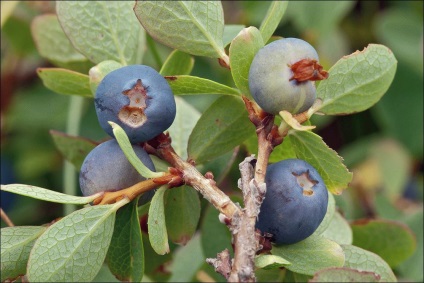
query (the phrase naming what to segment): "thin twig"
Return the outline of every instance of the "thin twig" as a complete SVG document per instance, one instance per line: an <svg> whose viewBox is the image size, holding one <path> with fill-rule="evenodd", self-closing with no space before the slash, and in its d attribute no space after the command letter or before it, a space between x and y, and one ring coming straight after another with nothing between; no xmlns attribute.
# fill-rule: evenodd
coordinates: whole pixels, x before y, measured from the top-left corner
<svg viewBox="0 0 424 283"><path fill-rule="evenodd" d="M205 199L213 205L223 214L228 218L232 219L236 213L241 213L240 208L235 203L231 201L229 197L216 186L216 182L203 176L195 167L192 163L184 161L175 152L171 144L171 140L168 134L161 134L148 142L148 146L150 153L153 149L157 156L168 162L173 167L181 171L184 183L192 187L201 193Z"/></svg>
<svg viewBox="0 0 424 283"><path fill-rule="evenodd" d="M15 226L13 222L12 222L8 216L3 210L4 209L0 208L1 218L9 227L11 227Z"/></svg>
<svg viewBox="0 0 424 283"><path fill-rule="evenodd" d="M231 269L232 268L230 254L227 248L221 252L217 254L217 258L208 258L207 257L206 262L214 267L215 271L219 273L224 276L224 278L228 279L230 275Z"/></svg>

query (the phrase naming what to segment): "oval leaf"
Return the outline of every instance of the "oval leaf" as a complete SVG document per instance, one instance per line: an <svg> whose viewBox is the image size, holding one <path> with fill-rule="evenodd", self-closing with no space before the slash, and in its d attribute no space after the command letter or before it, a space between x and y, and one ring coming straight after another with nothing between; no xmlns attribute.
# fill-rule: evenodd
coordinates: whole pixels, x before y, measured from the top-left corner
<svg viewBox="0 0 424 283"><path fill-rule="evenodd" d="M271 251L272 254L282 257L292 263L289 265L285 267L294 272L308 275L312 275L316 272L324 268L331 267L342 267L345 259L342 248L337 243L317 235L313 235L302 241L291 245L286 245L274 246Z"/></svg>
<svg viewBox="0 0 424 283"><path fill-rule="evenodd" d="M202 221L201 234L201 240L202 248L206 258L216 258L217 254L221 252L225 249L229 250L231 255L233 252L231 245L231 234L227 226L219 221L219 211L209 204L205 210L205 214Z"/></svg>
<svg viewBox="0 0 424 283"><path fill-rule="evenodd" d="M64 133L58 131L50 130L50 134L52 137L56 147L59 150L63 157L74 165L76 170L79 171L85 158L91 150L92 150L99 144L83 137L68 135Z"/></svg>
<svg viewBox="0 0 424 283"><path fill-rule="evenodd" d="M290 262L283 258L275 255L262 254L255 257L255 265L257 268L266 269L275 269L280 268L286 266L290 264Z"/></svg>
<svg viewBox="0 0 424 283"><path fill-rule="evenodd" d="M24 226L20 227L14 226L16 227L10 227L2 228L0 233L1 237L1 282L5 282L6 279L11 280L25 274L28 260L31 250L36 240L48 227L32 226Z"/></svg>
<svg viewBox="0 0 424 283"><path fill-rule="evenodd" d="M165 208L165 216L167 229L170 240L176 243L184 245L189 241L195 232L197 227L200 216L200 202L197 191L190 187L186 186L181 186L183 187L174 188L167 191L165 198L166 207Z"/></svg>
<svg viewBox="0 0 424 283"><path fill-rule="evenodd" d="M204 264L205 260L201 246L200 236L197 234L188 242L186 246L177 249L174 254L173 260L168 269L170 271L171 275L167 282L191 282L191 280L196 274L200 267Z"/></svg>
<svg viewBox="0 0 424 283"><path fill-rule="evenodd" d="M349 224L343 216L338 212L336 212L333 217L327 228L322 234L324 237L334 241L339 244L352 244L353 237L352 233L352 229L350 228Z"/></svg>
<svg viewBox="0 0 424 283"><path fill-rule="evenodd" d="M248 82L248 78L250 67L254 57L259 50L264 46L264 42L261 35L259 30L254 27L249 27L242 30L232 41L229 49L231 73L234 81L236 85L245 96L251 97Z"/></svg>
<svg viewBox="0 0 424 283"><path fill-rule="evenodd" d="M318 227L313 234L316 235L320 235L325 232L331 223L334 217L336 210L335 200L333 195L332 194L328 192L328 199L327 210L325 215L321 223Z"/></svg>
<svg viewBox="0 0 424 283"><path fill-rule="evenodd" d="M100 63L93 67L89 70L89 83L92 94L95 95L97 88L100 83L105 76L112 71L122 67L123 65L115 61L111 60L107 60Z"/></svg>
<svg viewBox="0 0 424 283"><path fill-rule="evenodd" d="M188 54L180 51L178 50L174 50L168 57L164 63L159 73L164 76L184 75L188 75L192 71L194 64L194 58Z"/></svg>
<svg viewBox="0 0 424 283"><path fill-rule="evenodd" d="M44 85L49 89L59 94L70 95L76 95L93 98L93 96L90 89L88 76L80 73L65 69L57 68L38 68L37 71L38 76L42 79Z"/></svg>
<svg viewBox="0 0 424 283"><path fill-rule="evenodd" d="M131 1L58 1L56 4L56 10L60 24L75 48L93 62L97 64L106 60L114 60L124 65L140 63L144 44L144 32L140 26L132 10L134 3Z"/></svg>
<svg viewBox="0 0 424 283"><path fill-rule="evenodd" d="M113 132L116 139L120 147L129 161L134 167L143 177L148 178L153 178L162 176L164 172L154 172L149 169L137 156L124 130L117 124L113 122L109 122L113 128Z"/></svg>
<svg viewBox="0 0 424 283"><path fill-rule="evenodd" d="M357 220L351 224L353 232L353 245L357 246L381 256L391 267L395 267L408 258L414 253L416 246L416 242L415 237L411 230L405 225L399 222L384 220Z"/></svg>
<svg viewBox="0 0 424 283"><path fill-rule="evenodd" d="M297 157L306 161L312 165L319 173L323 179L328 190L334 194L341 194L342 191L347 188L352 179L352 173L348 171L348 170L342 162L342 158L333 150L326 145L320 136L314 133L307 131L298 131L290 130L288 137L290 140L296 153Z"/></svg>
<svg viewBox="0 0 424 283"><path fill-rule="evenodd" d="M223 58L227 57L222 42L224 26L224 17L221 1L136 1L134 11L138 19L148 33L156 40L170 47L193 55L204 56L215 58Z"/></svg>
<svg viewBox="0 0 424 283"><path fill-rule="evenodd" d="M144 251L140 226L137 210L137 205L138 199L137 199L117 210L113 235L111 241L106 257L106 261L110 270L120 281L135 282L141 282L144 272Z"/></svg>
<svg viewBox="0 0 424 283"><path fill-rule="evenodd" d="M28 263L27 275L30 282L89 282L96 276L102 265L112 237L115 218L116 204L112 205L107 205L88 207L76 211L50 226L38 239L35 243L30 255Z"/></svg>
<svg viewBox="0 0 424 283"><path fill-rule="evenodd" d="M307 282L380 282L380 276L373 272L365 271L361 271L354 269L343 267L331 267L333 268L328 268L318 271L311 280Z"/></svg>
<svg viewBox="0 0 424 283"><path fill-rule="evenodd" d="M349 114L366 110L378 102L383 95L388 89L393 80L396 71L397 61L390 49L382 45L375 44L371 44L361 52L357 51L354 53L339 60L329 71L329 78L321 82L317 89L317 97L322 99L323 102L318 111L330 115Z"/></svg>
<svg viewBox="0 0 424 283"><path fill-rule="evenodd" d="M170 252L168 241L167 231L165 218L164 199L164 195L167 189L167 186L163 186L158 189L153 197L149 208L148 219L148 225L149 239L152 247L156 253L162 255Z"/></svg>
<svg viewBox="0 0 424 283"><path fill-rule="evenodd" d="M344 267L352 268L357 270L364 271L373 272L381 276L381 282L398 282L393 272L389 266L382 258L377 255L373 253L355 246L349 245L342 245L343 251L345 255L345 262Z"/></svg>
<svg viewBox="0 0 424 283"><path fill-rule="evenodd" d="M266 43L271 37L278 26L286 10L288 5L288 1L273 1L270 5L270 6L265 17L262 22L259 29L261 33L264 42Z"/></svg>
<svg viewBox="0 0 424 283"><path fill-rule="evenodd" d="M168 130L169 133L172 138L172 145L175 151L184 161L187 157L187 148L189 136L187 133L191 133L197 122L201 116L198 110L181 98L182 97L175 97L176 107L176 115L173 123Z"/></svg>
<svg viewBox="0 0 424 283"><path fill-rule="evenodd" d="M241 30L245 28L245 26L243 25L225 25L224 28L223 41L223 45L226 46L231 43L231 42L237 35Z"/></svg>
<svg viewBox="0 0 424 283"><path fill-rule="evenodd" d="M172 90L175 95L188 95L211 94L220 94L225 95L240 96L238 90L225 85L223 85L214 81L198 77L183 75L177 76L168 76L164 78L167 80Z"/></svg>
<svg viewBox="0 0 424 283"><path fill-rule="evenodd" d="M223 96L215 101L203 114L199 120L189 138L188 150L189 158L193 159L199 164L223 154L237 146L253 134L255 130L253 125L248 118L248 114L244 104L240 98L231 96Z"/></svg>
<svg viewBox="0 0 424 283"><path fill-rule="evenodd" d="M31 31L38 51L40 55L48 60L55 65L64 68L75 70L81 72L86 72L92 64L87 58L80 53L74 48L62 29L59 23L57 16L54 14L46 14L35 17L31 24Z"/></svg>
<svg viewBox="0 0 424 283"><path fill-rule="evenodd" d="M8 185L1 185L1 190L33 198L46 201L58 203L69 204L85 204L89 203L99 196L100 193L90 196L86 197L73 196L50 190L39 187L29 185L21 184L12 184Z"/></svg>

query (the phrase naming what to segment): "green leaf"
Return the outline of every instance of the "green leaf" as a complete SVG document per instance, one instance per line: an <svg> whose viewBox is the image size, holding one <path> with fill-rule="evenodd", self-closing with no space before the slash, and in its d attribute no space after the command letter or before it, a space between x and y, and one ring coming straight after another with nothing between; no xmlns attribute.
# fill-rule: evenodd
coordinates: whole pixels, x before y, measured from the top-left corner
<svg viewBox="0 0 424 283"><path fill-rule="evenodd" d="M57 16L53 14L38 15L33 21L31 25L31 31L38 51L40 55L61 68L70 69L81 72L87 72L91 64L87 59L87 58L80 53L74 48L62 29L59 23Z"/></svg>
<svg viewBox="0 0 424 283"><path fill-rule="evenodd" d="M193 68L194 64L194 58L188 54L180 51L178 50L174 50L168 57L164 63L159 73L164 76L185 75L186 75L190 74Z"/></svg>
<svg viewBox="0 0 424 283"><path fill-rule="evenodd" d="M1 282L5 282L6 279L11 280L26 273L26 268L30 252L36 240L47 228L38 226L24 226L20 227L16 226L14 227L10 227L2 228L0 233L1 239Z"/></svg>
<svg viewBox="0 0 424 283"><path fill-rule="evenodd" d="M193 55L204 56L215 58L222 58L227 57L224 49L222 40L224 27L224 18L222 6L220 1L136 1L134 11L138 19L148 33L156 40L170 47Z"/></svg>
<svg viewBox="0 0 424 283"><path fill-rule="evenodd" d="M23 184L11 184L7 185L1 185L1 190L33 198L46 201L58 203L71 204L86 204L92 201L99 196L99 194L95 194L91 196L86 197L82 197L69 195L35 186Z"/></svg>
<svg viewBox="0 0 424 283"><path fill-rule="evenodd" d="M222 84L218 83L214 81L203 78L193 76L183 75L176 76L168 76L164 78L167 80L175 96L176 95L188 95L211 94L218 94L236 96L240 96L238 90Z"/></svg>
<svg viewBox="0 0 424 283"><path fill-rule="evenodd" d="M411 175L413 161L411 160L410 153L397 141L393 139L385 139L373 144L369 150L369 154L377 161L381 177L382 186L384 187L384 192L392 198L399 198L402 194L410 179L410 173Z"/></svg>
<svg viewBox="0 0 424 283"><path fill-rule="evenodd" d="M292 1L287 12L287 16L289 16L297 30L303 33L308 33L313 36L322 37L326 36L332 32L338 27L340 26L340 22L349 12L356 3L353 1Z"/></svg>
<svg viewBox="0 0 424 283"><path fill-rule="evenodd" d="M298 158L306 161L312 165L319 173L323 179L326 186L329 191L334 194L341 194L342 191L347 188L349 183L352 179L352 173L348 171L348 170L342 162L342 158L333 150L326 145L320 136L312 132L306 131L296 131L290 130L288 137L292 144Z"/></svg>
<svg viewBox="0 0 424 283"><path fill-rule="evenodd" d="M390 49L382 45L375 44L371 44L361 52L357 51L350 55L344 57L337 62L329 71L329 78L322 81L317 88L317 95L323 102L318 111L330 115L345 115L366 110L378 102L383 95L388 89L393 80L396 71L397 61Z"/></svg>
<svg viewBox="0 0 424 283"><path fill-rule="evenodd" d="M189 136L188 133L191 133L201 115L200 115L199 111L192 106L180 97L176 96L175 98L176 106L176 116L172 125L168 129L169 134L172 138L172 145L175 151L184 161L187 157L187 148Z"/></svg>
<svg viewBox="0 0 424 283"><path fill-rule="evenodd" d="M145 35L136 18L133 11L134 2L130 1L58 1L56 4L56 10L60 24L75 48L93 62L97 64L106 60L114 60L124 65L135 64L140 63L144 46Z"/></svg>
<svg viewBox="0 0 424 283"><path fill-rule="evenodd" d="M291 245L286 245L274 246L271 251L272 254L282 257L292 263L289 265L285 267L294 272L308 275L312 275L319 270L329 267L342 267L344 263L344 256L342 248L337 243L317 235L313 235L302 241Z"/></svg>
<svg viewBox="0 0 424 283"><path fill-rule="evenodd" d="M122 67L123 65L115 61L111 60L107 60L100 63L93 67L89 70L89 85L93 96L95 95L97 87L105 76L112 71L113 71Z"/></svg>
<svg viewBox="0 0 424 283"><path fill-rule="evenodd" d="M311 280L307 282L380 282L380 276L373 272L365 271L361 271L354 269L343 267L331 267L318 271Z"/></svg>
<svg viewBox="0 0 424 283"><path fill-rule="evenodd" d="M69 70L65 69L57 68L38 68L37 71L38 76L42 79L44 85L49 89L57 93L67 95L76 95L93 98L89 85L89 76Z"/></svg>
<svg viewBox="0 0 424 283"><path fill-rule="evenodd" d="M126 205L117 211L113 235L111 241L106 257L106 261L110 270L120 281L137 282L141 282L144 272L144 251L140 226L137 210L137 206L138 198L137 199Z"/></svg>
<svg viewBox="0 0 424 283"><path fill-rule="evenodd" d="M381 282L398 282L393 272L388 265L382 258L377 255L373 253L355 246L351 245L342 245L343 251L345 255L345 262L344 267L352 268L357 270L373 272L381 276Z"/></svg>
<svg viewBox="0 0 424 283"><path fill-rule="evenodd" d="M200 200L197 191L190 187L186 186L169 189L165 196L165 204L166 202L165 212L166 226L170 240L175 243L185 245L192 237L196 230L200 216Z"/></svg>
<svg viewBox="0 0 424 283"><path fill-rule="evenodd" d="M129 161L134 167L143 177L148 178L153 178L163 176L164 172L154 172L144 165L141 160L137 157L131 144L124 130L117 124L113 122L109 122L113 128L113 132L116 139L120 147Z"/></svg>
<svg viewBox="0 0 424 283"><path fill-rule="evenodd" d="M245 26L243 25L226 25L224 26L223 41L223 45L226 46L231 43L231 42L237 35L241 30L245 28Z"/></svg>
<svg viewBox="0 0 424 283"><path fill-rule="evenodd" d="M294 272L288 270L287 269L284 275L282 283L283 282L291 282L289 283L298 282L307 282L313 277L311 276Z"/></svg>
<svg viewBox="0 0 424 283"><path fill-rule="evenodd" d="M272 269L277 269L291 264L290 262L283 258L275 255L261 254L255 257L255 264L256 268L265 269L265 270Z"/></svg>
<svg viewBox="0 0 424 283"><path fill-rule="evenodd" d="M267 42L271 37L278 26L286 10L288 5L288 1L273 1L270 6L265 17L262 22L259 29L261 33L263 40L263 42Z"/></svg>
<svg viewBox="0 0 424 283"><path fill-rule="evenodd" d="M174 254L174 258L168 270L171 272L171 276L168 280L168 282L191 282L191 280L195 275L199 268L201 267L205 260L202 250L200 238L199 234L197 234L188 242L186 246L181 247L176 250Z"/></svg>
<svg viewBox="0 0 424 283"><path fill-rule="evenodd" d="M327 229L331 223L334 217L336 210L335 200L333 195L329 192L328 193L328 199L327 210L325 215L321 223L318 227L313 234L316 235L320 235L324 233Z"/></svg>
<svg viewBox="0 0 424 283"><path fill-rule="evenodd" d="M122 203L117 203L112 205L106 205L87 207L76 211L50 226L38 239L35 243L29 258L27 272L29 282L71 282L92 281L100 269L104 260L112 237L116 211Z"/></svg>
<svg viewBox="0 0 424 283"><path fill-rule="evenodd" d="M151 201L148 216L148 223L149 239L153 249L158 254L162 255L170 252L169 248L165 216L164 199L164 195L167 190L167 186L161 186L156 192Z"/></svg>
<svg viewBox="0 0 424 283"><path fill-rule="evenodd" d="M100 270L96 276L91 282L110 282L108 283L116 282L120 282L111 272L106 264L103 264Z"/></svg>
<svg viewBox="0 0 424 283"><path fill-rule="evenodd" d="M349 224L343 216L338 212L336 212L331 220L328 227L327 228L321 235L326 238L334 241L339 244L352 244L352 240L353 238L352 234L352 230L349 225Z"/></svg>
<svg viewBox="0 0 424 283"><path fill-rule="evenodd" d="M351 224L353 232L353 245L357 246L374 253L383 258L392 268L397 266L412 255L414 253L416 246L416 240L414 235L408 227L402 223L388 220L357 220Z"/></svg>
<svg viewBox="0 0 424 283"><path fill-rule="evenodd" d="M387 135L391 136L401 142L415 158L421 160L423 155L424 134L422 130L416 130L424 128L423 110L424 98L423 94L424 92L424 76L420 74L401 61L399 61L397 71L393 82L387 93L371 110L379 129ZM408 95L400 95L406 93Z"/></svg>
<svg viewBox="0 0 424 283"><path fill-rule="evenodd" d="M216 258L217 253L221 252L225 249L228 249L232 254L231 241L231 234L226 225L220 222L218 216L219 216L219 212L216 208L209 204L205 210L205 214L202 221L201 230L201 240L202 248L206 258Z"/></svg>
<svg viewBox="0 0 424 283"><path fill-rule="evenodd" d="M421 38L423 33L422 26L422 18L419 13L412 13L414 8L412 5L405 9L398 9L401 7L391 7L382 13L378 13L374 19L373 32L378 40L378 42L381 42L387 45L396 55L399 60L405 62L419 72L421 78L423 74L423 58Z"/></svg>
<svg viewBox="0 0 424 283"><path fill-rule="evenodd" d="M231 73L234 81L236 85L245 96L251 97L248 82L248 78L250 67L254 57L259 50L264 46L264 42L262 36L260 32L257 28L253 27L249 27L242 30L232 41L229 49Z"/></svg>
<svg viewBox="0 0 424 283"><path fill-rule="evenodd" d="M399 273L399 277L407 278L407 280L411 281L422 282L424 278L423 262L424 244L422 240L423 238L423 207L414 213L406 215L403 220L411 229L415 235L416 239L421 239L417 242L417 246L413 255L406 260L401 263L396 269Z"/></svg>
<svg viewBox="0 0 424 283"><path fill-rule="evenodd" d="M63 157L74 165L76 170L79 171L85 158L91 150L93 150L97 145L97 143L88 139L81 137L68 135L64 133L54 130L50 130L50 134L52 137L56 147L59 150Z"/></svg>
<svg viewBox="0 0 424 283"><path fill-rule="evenodd" d="M203 114L199 120L189 138L188 151L189 158L193 159L199 164L225 153L237 146L254 133L254 127L248 118L248 114L244 104L239 97L225 96L216 100Z"/></svg>

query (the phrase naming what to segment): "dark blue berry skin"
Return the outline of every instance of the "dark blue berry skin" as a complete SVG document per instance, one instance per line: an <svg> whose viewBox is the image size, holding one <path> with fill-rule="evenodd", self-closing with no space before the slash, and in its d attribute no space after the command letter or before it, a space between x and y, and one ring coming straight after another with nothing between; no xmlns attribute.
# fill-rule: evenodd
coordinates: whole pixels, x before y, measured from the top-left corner
<svg viewBox="0 0 424 283"><path fill-rule="evenodd" d="M318 55L314 48L308 42L295 38L283 38L285 39L276 40L260 49L255 56L250 67L248 80L249 84L249 89L254 99L263 110L269 113L277 115L280 111L285 110L293 114L304 112L311 107L316 98L316 92L315 83L311 81L298 82L290 79L293 75L290 66L299 61L304 59L319 60Z"/></svg>
<svg viewBox="0 0 424 283"><path fill-rule="evenodd" d="M88 196L103 191L115 191L124 189L146 179L141 176L127 159L116 140L113 139L102 143L95 147L86 157L81 168L79 177L80 187L83 195ZM146 167L153 171L155 170L154 164L149 156L141 146L133 145L133 148L136 154ZM140 197L140 202L144 203L148 201L153 197L154 191L149 191Z"/></svg>
<svg viewBox="0 0 424 283"><path fill-rule="evenodd" d="M176 105L172 90L164 77L151 67L143 65L130 65L115 70L106 75L100 83L96 91L95 100L95 107L99 122L101 126L110 136L114 137L112 129L108 121L113 121L122 127L128 136L132 144L143 142L151 139L168 129L173 122L176 114Z"/></svg>
<svg viewBox="0 0 424 283"><path fill-rule="evenodd" d="M16 183L16 179L14 170L12 166L12 164L9 159L4 158L6 157L1 156L0 163L0 167L1 171L0 178L1 184L4 185ZM9 192L3 191L1 191L1 208L6 212L8 212L13 208L16 201L17 195Z"/></svg>
<svg viewBox="0 0 424 283"><path fill-rule="evenodd" d="M265 180L267 187L266 195L262 204L256 227L263 232L271 233L272 237L271 241L278 245L283 244L292 244L300 241L310 236L318 227L322 221L327 211L328 197L327 189L321 177L318 173L315 168L305 161L298 159L287 159L268 166Z"/></svg>

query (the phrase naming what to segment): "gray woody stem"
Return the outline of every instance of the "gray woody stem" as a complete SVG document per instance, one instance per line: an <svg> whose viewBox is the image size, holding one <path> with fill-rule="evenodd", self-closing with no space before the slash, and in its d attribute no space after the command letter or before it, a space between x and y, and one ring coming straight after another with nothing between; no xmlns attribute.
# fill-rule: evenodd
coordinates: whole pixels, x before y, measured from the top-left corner
<svg viewBox="0 0 424 283"><path fill-rule="evenodd" d="M239 166L241 174L241 178L239 181L239 187L242 191L245 206L240 216L236 219L232 219L231 223L233 236L234 250L234 259L231 273L228 279L228 282L256 282L254 258L257 251L260 248L258 240L258 236L255 230L255 224L264 195L266 191L266 187L265 183L258 185L254 177L254 173L255 171L253 165L256 160L252 157L247 157Z"/></svg>

